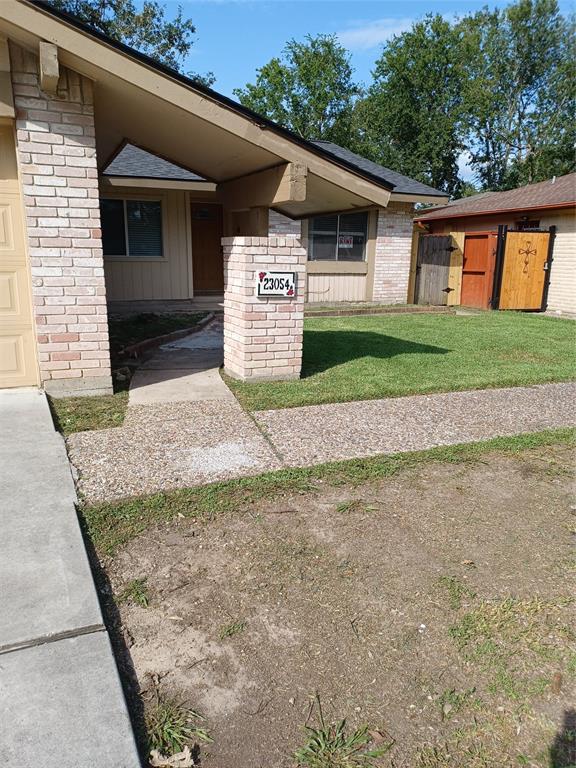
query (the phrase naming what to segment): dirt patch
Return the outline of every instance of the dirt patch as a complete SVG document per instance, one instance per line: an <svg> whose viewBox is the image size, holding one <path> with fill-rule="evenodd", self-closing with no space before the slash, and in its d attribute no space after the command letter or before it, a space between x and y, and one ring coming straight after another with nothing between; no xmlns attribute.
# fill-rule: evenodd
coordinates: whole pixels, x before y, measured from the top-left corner
<svg viewBox="0 0 576 768"><path fill-rule="evenodd" d="M464 766L570 765L565 755L574 747L559 734L576 699L576 636L574 632L574 536L576 520L570 486L574 455L567 446L535 449L512 457L493 453L476 463L420 465L397 476L358 487L331 487L270 503L258 502L248 514L226 516L203 525L182 520L146 533L123 549L106 569L117 594L133 579L146 579L149 607L127 603L120 606L124 631L144 698L154 686L189 703L203 714L215 742L202 749L205 768L291 768L293 751L304 743L303 728L318 692L327 720L347 717L352 727L366 722L394 743L382 765L431 767Z"/></svg>

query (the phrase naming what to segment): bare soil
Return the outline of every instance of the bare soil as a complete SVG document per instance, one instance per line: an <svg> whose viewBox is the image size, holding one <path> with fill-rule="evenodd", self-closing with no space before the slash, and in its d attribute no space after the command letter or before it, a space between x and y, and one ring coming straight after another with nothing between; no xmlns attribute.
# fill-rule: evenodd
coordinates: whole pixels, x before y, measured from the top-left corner
<svg viewBox="0 0 576 768"><path fill-rule="evenodd" d="M377 741L392 744L383 766L569 766L576 743L576 725L570 726L576 697L576 647L574 597L576 509L571 487L574 456L567 446L539 448L516 455L487 454L483 462L452 464L426 463L391 478L356 487L331 487L269 503L256 503L250 513L226 516L202 525L181 519L136 538L105 567L115 594L134 579L147 579L149 606L120 605L121 621L144 701L156 691L175 696L203 714L215 742L201 749L205 768L292 768L292 752L305 742L304 723L319 724L312 703L317 692L328 720L347 718L351 727L369 723Z"/></svg>

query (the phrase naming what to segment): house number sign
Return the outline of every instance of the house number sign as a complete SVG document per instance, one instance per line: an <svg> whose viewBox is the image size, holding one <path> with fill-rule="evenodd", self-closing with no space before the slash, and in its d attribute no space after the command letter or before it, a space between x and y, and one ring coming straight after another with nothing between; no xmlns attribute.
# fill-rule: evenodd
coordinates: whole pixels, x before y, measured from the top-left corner
<svg viewBox="0 0 576 768"><path fill-rule="evenodd" d="M266 271L263 270L257 273L257 295L262 297L275 296L294 298L296 294L296 274L292 272Z"/></svg>

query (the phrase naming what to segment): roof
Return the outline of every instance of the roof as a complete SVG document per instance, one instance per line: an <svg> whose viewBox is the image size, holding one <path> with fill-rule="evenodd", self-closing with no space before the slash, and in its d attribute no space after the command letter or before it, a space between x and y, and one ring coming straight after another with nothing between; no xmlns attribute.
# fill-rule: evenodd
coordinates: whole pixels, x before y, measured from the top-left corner
<svg viewBox="0 0 576 768"><path fill-rule="evenodd" d="M102 174L106 176L161 179L166 180L189 181L207 181L204 177L194 173L141 148L128 143L123 146L106 167Z"/></svg>
<svg viewBox="0 0 576 768"><path fill-rule="evenodd" d="M128 143L124 145L103 171L104 176L126 177L133 178L152 178L166 180L189 181L207 181L203 177L155 155L143 149ZM371 172L381 174L383 179L394 185L393 192L399 194L438 196L446 197L444 193L403 175L379 165L331 142L313 141L317 145L321 145L334 156L342 156L355 163L360 167L367 165Z"/></svg>
<svg viewBox="0 0 576 768"><path fill-rule="evenodd" d="M207 98L242 115L261 128L281 135L327 161L344 169L389 192L396 194L407 194L426 197L446 197L444 193L383 167L332 143L323 141L315 142L309 141L197 81L189 78L146 55L90 27L73 15L58 9L45 0L26 0L29 4L81 31L162 74L170 77ZM178 180L190 180L190 176L172 175L177 172L164 166L164 171L171 174L167 178ZM118 175L116 170L111 174L108 168L108 175ZM176 165L179 175L183 170Z"/></svg>
<svg viewBox="0 0 576 768"><path fill-rule="evenodd" d="M450 202L444 206L426 211L416 217L418 221L427 221L514 211L523 211L533 209L567 207L576 205L576 172L559 177L510 190L499 192L486 192Z"/></svg>
<svg viewBox="0 0 576 768"><path fill-rule="evenodd" d="M447 197L447 193L441 191L376 163L334 143L326 141L313 141L312 143L339 159L345 161L359 170L367 172L393 185L393 194L419 195L430 197Z"/></svg>

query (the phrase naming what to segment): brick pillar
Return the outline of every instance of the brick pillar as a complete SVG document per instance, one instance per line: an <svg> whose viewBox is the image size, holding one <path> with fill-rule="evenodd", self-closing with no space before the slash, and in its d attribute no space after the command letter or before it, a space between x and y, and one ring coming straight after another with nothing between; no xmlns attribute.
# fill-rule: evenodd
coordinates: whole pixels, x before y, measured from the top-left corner
<svg viewBox="0 0 576 768"><path fill-rule="evenodd" d="M407 302L409 275L410 271L414 212L412 203L391 203L388 208L378 210L377 240L376 238L373 300L391 304L398 303L403 303Z"/></svg>
<svg viewBox="0 0 576 768"><path fill-rule="evenodd" d="M276 236L264 237L239 237L223 237L225 290L224 303L224 359L225 371L234 378L246 381L294 379L299 378L301 372L306 260L306 252L296 238ZM261 298L257 296L257 275L263 270L296 272L296 298L271 297Z"/></svg>
<svg viewBox="0 0 576 768"><path fill-rule="evenodd" d="M17 119L17 149L27 223L28 252L30 257L41 379L46 390L56 394L91 394L111 391L110 356L99 208L98 173L96 159L92 82L69 70L62 69L56 96L48 95L39 88L38 57L11 43L12 80Z"/></svg>

